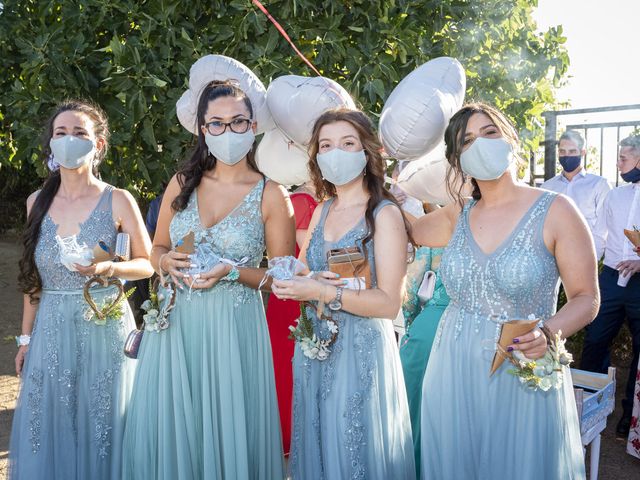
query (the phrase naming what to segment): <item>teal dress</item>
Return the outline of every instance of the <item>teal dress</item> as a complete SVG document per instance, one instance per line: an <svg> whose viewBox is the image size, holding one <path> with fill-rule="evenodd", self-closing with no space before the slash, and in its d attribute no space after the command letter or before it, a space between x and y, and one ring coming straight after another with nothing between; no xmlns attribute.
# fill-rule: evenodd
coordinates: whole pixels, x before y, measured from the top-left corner
<svg viewBox="0 0 640 480"><path fill-rule="evenodd" d="M400 357L402 365L410 412L416 467L416 471L420 473L420 416L423 380L432 346L440 319L450 301L438 271L443 248L434 249L423 247L417 249L415 261L409 265L407 275L407 297L403 306L403 314L405 318L406 332L400 343ZM423 304L418 297L417 293L425 273L430 270L436 272L436 282L432 298Z"/></svg>
<svg viewBox="0 0 640 480"><path fill-rule="evenodd" d="M9 449L9 479L14 480L75 480L117 480L121 479L122 443L126 410L129 401L136 363L123 355L123 344L127 335L136 326L126 300L122 318L108 319L104 324L91 319L89 307L83 296L83 287L88 278L63 266L60 261L60 250L56 240L57 226L47 213L42 222L35 252L35 260L43 288L22 373L22 383L14 416ZM95 209L80 226L77 242L92 247L102 240L113 250L117 233L113 220L112 205L113 187L107 186ZM115 287L90 289L97 304L117 295Z"/></svg>
<svg viewBox="0 0 640 480"><path fill-rule="evenodd" d="M472 200L464 207L442 259L440 273L451 300L442 317L428 363L423 385L421 420L421 454L422 478L429 480L462 479L576 480L585 478L584 460L576 407L569 370L565 367L563 387L557 390L533 391L522 384L517 377L509 373L510 363L505 361L493 375L489 375L501 321L526 318L532 315L545 321L554 315L559 283L559 274L555 258L544 244L543 229L549 208L557 194L543 191L509 236L490 254L484 253L473 238L469 225L469 213L476 203Z"/></svg>
<svg viewBox="0 0 640 480"><path fill-rule="evenodd" d="M175 307L169 314L169 326L167 330L145 332L140 348L136 378L124 437L124 479L139 480L217 480L252 479L275 480L284 478L282 446L269 336L260 292L237 282L221 281L209 290L178 290ZM247 256L246 266L257 267L262 259L265 246L261 204L264 182L260 181L228 216L210 228L201 226L195 190L184 210L176 213L170 224L172 246L190 231L194 231L196 244L207 241L217 255L236 262Z"/></svg>
<svg viewBox="0 0 640 480"><path fill-rule="evenodd" d="M357 316L344 311L337 311L332 316L339 326L339 333L328 358L323 361L306 357L297 343L295 349L293 363L293 427L289 465L292 480L333 480L343 479L366 480L415 480L415 471L408 406L392 320ZM333 198L323 204L320 221L312 234L307 253L308 268L317 271L328 271L326 255L330 249L361 245L367 231L364 218L337 242L331 242L324 240L324 224ZM307 312L314 325L315 332L323 339L330 337L326 322L319 320L314 308L307 308ZM372 241L367 245L368 257L374 287L376 282L374 245ZM375 210L374 215L391 201L383 200Z"/></svg>

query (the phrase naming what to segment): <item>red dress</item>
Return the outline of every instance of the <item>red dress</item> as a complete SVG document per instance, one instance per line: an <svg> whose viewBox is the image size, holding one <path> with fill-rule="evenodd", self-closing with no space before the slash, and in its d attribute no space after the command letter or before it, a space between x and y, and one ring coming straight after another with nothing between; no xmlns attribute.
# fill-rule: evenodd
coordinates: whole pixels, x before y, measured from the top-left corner
<svg viewBox="0 0 640 480"><path fill-rule="evenodd" d="M288 327L295 324L295 320L299 317L300 309L298 301L289 300L280 300L274 295L270 295L268 301L266 315L271 342L275 375L276 386L282 431L283 449L287 455L289 451L291 431L292 380L292 361L294 350L294 342L288 338L290 332ZM317 205L313 197L305 193L295 193L290 196L293 205L297 230L306 230L309 225L313 212ZM299 254L299 249L296 243L296 258Z"/></svg>

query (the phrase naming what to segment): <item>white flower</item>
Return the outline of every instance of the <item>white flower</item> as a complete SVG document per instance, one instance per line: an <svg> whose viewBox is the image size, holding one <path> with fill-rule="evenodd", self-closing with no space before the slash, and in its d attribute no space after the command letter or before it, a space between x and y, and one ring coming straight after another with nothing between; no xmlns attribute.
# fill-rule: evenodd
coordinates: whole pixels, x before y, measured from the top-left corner
<svg viewBox="0 0 640 480"><path fill-rule="evenodd" d="M146 313L148 314L143 315L143 319L145 323L156 323L157 321L157 315L158 314L154 315L150 313Z"/></svg>
<svg viewBox="0 0 640 480"><path fill-rule="evenodd" d="M544 376L546 377L541 378L538 385L540 389L544 391L548 391L552 386L552 380L548 376Z"/></svg>
<svg viewBox="0 0 640 480"><path fill-rule="evenodd" d="M338 328L337 324L333 321L327 321L327 327L329 331L333 334L337 333L338 332Z"/></svg>
<svg viewBox="0 0 640 480"><path fill-rule="evenodd" d="M547 372L546 368L544 366L540 365L536 365L533 369L533 374L538 377L541 377L545 376L549 373L551 373L552 372Z"/></svg>
<svg viewBox="0 0 640 480"><path fill-rule="evenodd" d="M573 360L573 359L572 355L567 352L561 352L559 356L559 362L561 365L568 366Z"/></svg>
<svg viewBox="0 0 640 480"><path fill-rule="evenodd" d="M292 325L291 324L288 328L290 332L294 332L296 331L296 327L295 327Z"/></svg>
<svg viewBox="0 0 640 480"><path fill-rule="evenodd" d="M147 311L147 314L153 316L157 317L159 313L157 309L151 309Z"/></svg>
<svg viewBox="0 0 640 480"><path fill-rule="evenodd" d="M145 300L141 306L141 309L148 311L152 306L152 302L149 300Z"/></svg>
<svg viewBox="0 0 640 480"><path fill-rule="evenodd" d="M329 355L329 351L327 349L323 348L318 351L317 358L318 360L323 361L327 359Z"/></svg>
<svg viewBox="0 0 640 480"><path fill-rule="evenodd" d="M160 293L157 296L159 302L165 301L163 300L166 298L164 294Z"/></svg>

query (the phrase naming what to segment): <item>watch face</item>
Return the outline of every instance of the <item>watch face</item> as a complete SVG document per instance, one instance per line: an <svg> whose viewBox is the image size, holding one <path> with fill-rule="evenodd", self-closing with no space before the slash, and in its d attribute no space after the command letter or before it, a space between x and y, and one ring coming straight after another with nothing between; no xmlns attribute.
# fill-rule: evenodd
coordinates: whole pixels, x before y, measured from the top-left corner
<svg viewBox="0 0 640 480"><path fill-rule="evenodd" d="M341 302L337 301L338 300L334 300L328 304L329 308L334 311L340 310L341 306L342 306Z"/></svg>

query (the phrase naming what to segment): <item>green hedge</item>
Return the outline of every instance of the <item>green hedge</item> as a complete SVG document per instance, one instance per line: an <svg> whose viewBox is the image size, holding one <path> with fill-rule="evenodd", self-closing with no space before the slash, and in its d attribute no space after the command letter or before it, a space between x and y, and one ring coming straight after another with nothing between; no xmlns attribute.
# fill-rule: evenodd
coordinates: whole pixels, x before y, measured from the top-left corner
<svg viewBox="0 0 640 480"><path fill-rule="evenodd" d="M0 17L0 51L4 69L0 81L0 175L2 200L16 201L37 185L45 171L37 159L40 128L56 102L68 96L94 99L108 111L112 130L112 148L102 171L105 179L132 192L142 200L152 195L173 172L193 138L178 124L174 104L187 86L189 67L204 54L217 53L234 57L253 69L266 84L274 77L289 73L305 75L312 74L251 0L203 1L149 0L145 1L59 0L4 1ZM319 71L346 87L368 112L377 115L391 90L410 70L432 58L444 55L457 57L465 66L468 79L468 98L485 99L504 109L514 119L526 141L535 143L540 135L540 112L555 105L554 89L562 83L569 63L560 26L538 34L531 16L536 0L379 0L264 0L266 6Z"/></svg>

